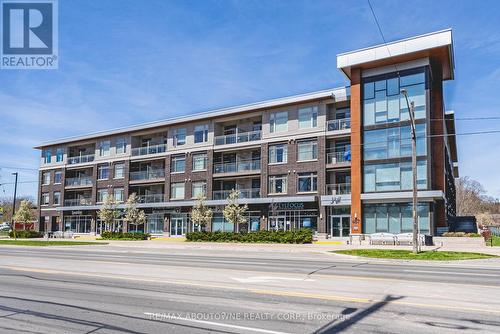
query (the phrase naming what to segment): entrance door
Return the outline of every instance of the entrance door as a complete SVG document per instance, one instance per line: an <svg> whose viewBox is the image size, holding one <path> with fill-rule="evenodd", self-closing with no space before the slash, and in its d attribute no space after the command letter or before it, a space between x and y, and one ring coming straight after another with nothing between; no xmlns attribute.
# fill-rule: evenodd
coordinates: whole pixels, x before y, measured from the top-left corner
<svg viewBox="0 0 500 334"><path fill-rule="evenodd" d="M269 219L269 223L268 230L282 231L286 231L287 230L286 219L284 216L280 216L276 217L270 217Z"/></svg>
<svg viewBox="0 0 500 334"><path fill-rule="evenodd" d="M350 216L346 215L333 215L335 216L331 216L330 223L330 236L333 237L348 237L350 233Z"/></svg>
<svg viewBox="0 0 500 334"><path fill-rule="evenodd" d="M175 218L171 218L171 226L170 232L171 236L181 236L185 235L186 229L186 224L184 219L180 217L173 217Z"/></svg>

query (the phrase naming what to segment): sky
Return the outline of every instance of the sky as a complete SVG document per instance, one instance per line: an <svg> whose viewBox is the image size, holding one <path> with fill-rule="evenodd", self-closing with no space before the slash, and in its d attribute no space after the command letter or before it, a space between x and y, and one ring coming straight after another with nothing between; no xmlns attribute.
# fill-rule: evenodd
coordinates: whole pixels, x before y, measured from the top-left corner
<svg viewBox="0 0 500 334"><path fill-rule="evenodd" d="M336 1L293 1L266 0L219 1L203 0L195 1L59 0L59 68L55 70L0 70L0 197L12 197L14 177L10 174L17 170L19 174L18 194L37 197L37 171L41 153L32 147L49 140L178 116L224 107L347 85L347 80L336 67L336 54L383 43L366 0ZM455 59L455 80L444 83L446 110L454 110L457 118L500 116L500 19L500 1L412 1L393 1L371 0L387 42L452 27L453 31ZM500 153L500 134L457 137L460 174L478 180L491 196L500 197ZM486 130L500 130L500 120L483 121L456 121L457 133Z"/></svg>

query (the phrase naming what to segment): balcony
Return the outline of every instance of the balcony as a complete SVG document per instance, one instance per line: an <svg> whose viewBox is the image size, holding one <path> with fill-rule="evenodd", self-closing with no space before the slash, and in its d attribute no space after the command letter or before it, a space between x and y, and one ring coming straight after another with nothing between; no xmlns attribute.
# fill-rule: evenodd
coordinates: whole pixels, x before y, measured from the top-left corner
<svg viewBox="0 0 500 334"><path fill-rule="evenodd" d="M67 178L65 181L65 185L68 187L83 187L92 186L92 177L90 176L80 176L82 177L71 178Z"/></svg>
<svg viewBox="0 0 500 334"><path fill-rule="evenodd" d="M349 118L344 118L340 119L337 119L328 121L327 124L327 131L339 131L346 130L351 128L351 119Z"/></svg>
<svg viewBox="0 0 500 334"><path fill-rule="evenodd" d="M351 159L351 152L349 151L335 151L337 152L333 152L327 153L327 164L329 164L350 163Z"/></svg>
<svg viewBox="0 0 500 334"><path fill-rule="evenodd" d="M87 198L83 197L82 198L72 199L67 199L64 201L64 205L67 206L85 206L92 205L92 201L91 198Z"/></svg>
<svg viewBox="0 0 500 334"><path fill-rule="evenodd" d="M351 184L349 183L341 183L339 184L331 184L327 185L327 194L330 195L344 195L351 194Z"/></svg>
<svg viewBox="0 0 500 334"><path fill-rule="evenodd" d="M215 138L215 145L224 145L242 143L261 140L261 132L260 130L258 131L240 132L236 134L217 136Z"/></svg>
<svg viewBox="0 0 500 334"><path fill-rule="evenodd" d="M165 202L165 194L151 194L147 195L139 195L138 198L138 202L141 203L158 203Z"/></svg>
<svg viewBox="0 0 500 334"><path fill-rule="evenodd" d="M246 198L258 198L260 197L261 189L259 188L254 188L250 189L239 189L240 194L239 198L241 199ZM213 191L213 199L216 200L223 200L228 198L230 193L231 193L231 190L221 190L219 191Z"/></svg>
<svg viewBox="0 0 500 334"><path fill-rule="evenodd" d="M67 163L70 164L88 163L94 161L95 155L93 154L89 154L87 155L83 155L71 157L68 157L68 159Z"/></svg>
<svg viewBox="0 0 500 334"><path fill-rule="evenodd" d="M222 163L214 163L214 174L227 173L239 173L243 172L256 171L254 172L260 171L261 165L261 159L256 159L252 160L243 160L238 162Z"/></svg>
<svg viewBox="0 0 500 334"><path fill-rule="evenodd" d="M149 155L159 154L163 153L167 151L167 144L159 144L155 145L150 146L133 148L131 151L132 156L136 156Z"/></svg>
<svg viewBox="0 0 500 334"><path fill-rule="evenodd" d="M152 169L150 170L140 171L136 171L130 172L130 181L142 181L147 180L164 179L165 175L165 173L164 169Z"/></svg>

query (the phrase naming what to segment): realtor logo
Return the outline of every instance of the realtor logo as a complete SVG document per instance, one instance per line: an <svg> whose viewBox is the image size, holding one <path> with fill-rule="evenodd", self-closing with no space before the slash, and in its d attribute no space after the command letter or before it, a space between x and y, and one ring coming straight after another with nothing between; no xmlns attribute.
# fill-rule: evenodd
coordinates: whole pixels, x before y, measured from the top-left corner
<svg viewBox="0 0 500 334"><path fill-rule="evenodd" d="M57 3L56 0L0 0L0 13L1 23L0 27L1 31L0 35L1 41L1 57L0 68L5 69L56 69L58 65Z"/></svg>

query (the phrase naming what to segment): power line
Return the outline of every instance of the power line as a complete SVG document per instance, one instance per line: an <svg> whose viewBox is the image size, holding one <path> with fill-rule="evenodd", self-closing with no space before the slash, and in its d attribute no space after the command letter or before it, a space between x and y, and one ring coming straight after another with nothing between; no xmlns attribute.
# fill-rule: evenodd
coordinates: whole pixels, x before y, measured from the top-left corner
<svg viewBox="0 0 500 334"><path fill-rule="evenodd" d="M0 169L4 168L5 169L19 170L34 171L38 171L38 169L22 167L6 166L0 166Z"/></svg>

